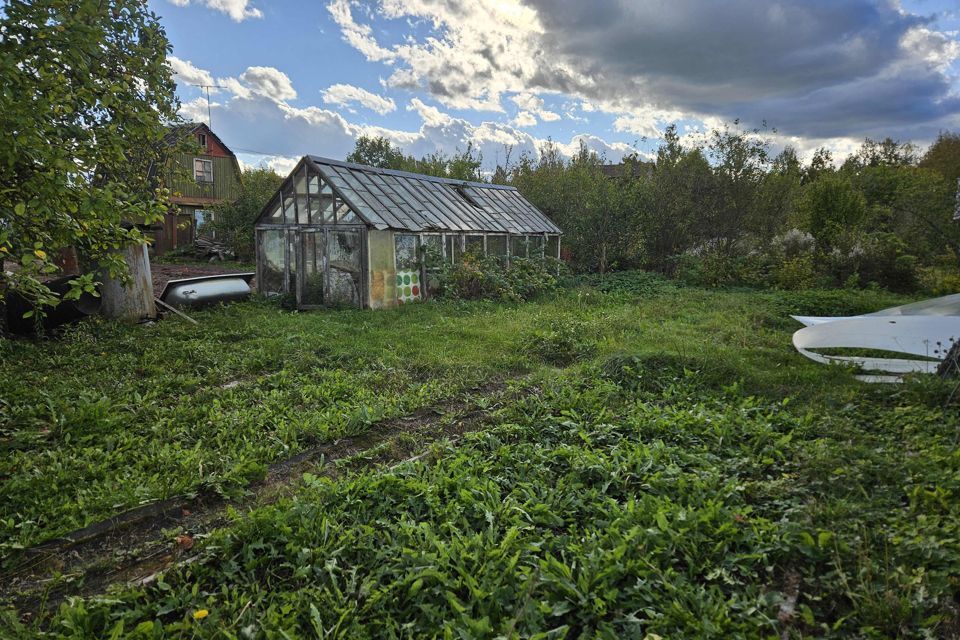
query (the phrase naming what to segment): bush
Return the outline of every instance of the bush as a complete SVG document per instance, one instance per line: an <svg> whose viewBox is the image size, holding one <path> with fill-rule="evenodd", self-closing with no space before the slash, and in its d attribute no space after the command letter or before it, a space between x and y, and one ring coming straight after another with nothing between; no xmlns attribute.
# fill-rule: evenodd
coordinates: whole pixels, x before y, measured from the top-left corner
<svg viewBox="0 0 960 640"><path fill-rule="evenodd" d="M661 274L648 271L636 270L630 270L601 274L589 274L572 279L571 284L575 286L586 285L605 293L643 297L652 296L675 289L676 285Z"/></svg>
<svg viewBox="0 0 960 640"><path fill-rule="evenodd" d="M547 329L536 330L524 337L520 348L530 356L551 364L559 366L566 366L577 360L588 357L594 353L596 348L593 342L586 338L588 331L587 326L580 322L560 319L555 319L550 321Z"/></svg>
<svg viewBox="0 0 960 640"><path fill-rule="evenodd" d="M549 258L514 258L508 267L498 258L468 251L456 265L444 264L438 270L438 296L466 300L487 300L519 302L529 300L558 287L558 274L563 267L559 261Z"/></svg>

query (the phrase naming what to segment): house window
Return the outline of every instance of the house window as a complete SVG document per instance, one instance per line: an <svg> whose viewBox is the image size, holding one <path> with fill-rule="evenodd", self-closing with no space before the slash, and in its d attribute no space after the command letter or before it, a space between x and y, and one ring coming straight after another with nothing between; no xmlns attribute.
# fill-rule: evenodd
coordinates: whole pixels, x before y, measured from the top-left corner
<svg viewBox="0 0 960 640"><path fill-rule="evenodd" d="M204 234L202 235L216 239L216 233L212 229L206 228L208 224L214 221L214 211L198 209L194 211L195 223L195 228L199 237L201 230Z"/></svg>
<svg viewBox="0 0 960 640"><path fill-rule="evenodd" d="M202 133L201 133L199 134L198 135L198 142L200 147L204 149L207 149L207 141L206 134Z"/></svg>
<svg viewBox="0 0 960 640"><path fill-rule="evenodd" d="M212 160L204 160L206 159L194 158L194 174L196 182L205 183L213 183L213 164Z"/></svg>

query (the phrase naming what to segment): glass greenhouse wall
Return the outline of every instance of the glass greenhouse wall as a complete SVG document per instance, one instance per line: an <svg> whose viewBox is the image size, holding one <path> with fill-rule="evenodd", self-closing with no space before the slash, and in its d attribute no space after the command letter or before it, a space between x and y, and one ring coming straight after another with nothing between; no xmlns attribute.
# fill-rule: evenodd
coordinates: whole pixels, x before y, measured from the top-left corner
<svg viewBox="0 0 960 640"><path fill-rule="evenodd" d="M301 309L324 307L382 308L422 300L430 295L437 284L427 256L449 262L459 262L465 251L478 250L508 262L517 256L560 256L560 229L511 187L450 180L335 161L313 156L303 158L263 211L256 224L257 272L258 291L270 295L290 295Z"/></svg>

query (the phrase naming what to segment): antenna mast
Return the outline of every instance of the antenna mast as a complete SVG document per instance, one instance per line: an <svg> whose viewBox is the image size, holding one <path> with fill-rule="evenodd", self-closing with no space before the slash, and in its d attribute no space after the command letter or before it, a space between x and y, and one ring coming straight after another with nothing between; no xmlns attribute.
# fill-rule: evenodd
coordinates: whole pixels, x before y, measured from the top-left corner
<svg viewBox="0 0 960 640"><path fill-rule="evenodd" d="M200 84L186 83L192 86L203 89L205 92L207 104L208 116L208 127L212 128L212 121L210 97L210 88L223 89L228 87L212 84Z"/></svg>

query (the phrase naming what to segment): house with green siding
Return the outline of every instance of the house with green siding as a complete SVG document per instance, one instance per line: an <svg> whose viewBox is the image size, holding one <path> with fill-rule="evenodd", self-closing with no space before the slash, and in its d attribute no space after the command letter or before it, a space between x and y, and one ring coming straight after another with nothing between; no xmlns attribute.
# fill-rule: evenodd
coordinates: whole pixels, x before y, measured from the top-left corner
<svg viewBox="0 0 960 640"><path fill-rule="evenodd" d="M167 137L167 144L187 151L179 150L168 159L174 165L168 173L167 186L171 193L171 201L174 206L161 223L154 225L150 231L153 238L153 251L157 256L177 248L191 245L196 240L198 228L213 215L209 208L220 202L234 200L239 197L240 181L240 167L236 156L205 123L188 123L172 128ZM185 139L188 144L180 145Z"/></svg>

